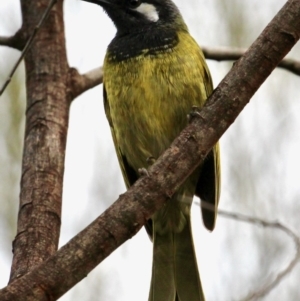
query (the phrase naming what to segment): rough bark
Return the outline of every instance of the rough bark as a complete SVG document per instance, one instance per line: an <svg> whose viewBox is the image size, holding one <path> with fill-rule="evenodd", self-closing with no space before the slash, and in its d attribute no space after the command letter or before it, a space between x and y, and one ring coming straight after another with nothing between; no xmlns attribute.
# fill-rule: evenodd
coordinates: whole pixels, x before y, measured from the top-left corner
<svg viewBox="0 0 300 301"><path fill-rule="evenodd" d="M74 98L75 98L86 91L102 83L103 81L103 69L102 67L98 67L84 74L80 74L75 68L70 68L70 84L69 88L70 94L74 100Z"/></svg>
<svg viewBox="0 0 300 301"><path fill-rule="evenodd" d="M57 250L61 220L61 206L65 151L69 109L70 100L67 93L68 75L68 67L66 55L63 16L62 5L64 1L60 0L54 7L44 25L39 32L25 59L27 97L26 124L24 150L23 156L20 199L17 234L13 243L14 256L12 265L10 281L20 277L42 262ZM28 35L38 23L48 4L49 0L22 0L21 5L23 20L22 31Z"/></svg>
<svg viewBox="0 0 300 301"><path fill-rule="evenodd" d="M124 194L107 210L90 225L47 260L33 270L0 291L0 297L1 301L16 300L55 300L86 276L90 271L120 245L137 233L147 219L169 199L176 189L202 160L216 142L232 123L260 86L276 66L299 39L300 33L300 0L289 0L280 12L241 59L234 66L214 92L203 109L199 113L196 109L191 115L192 121L166 151L149 170L149 175L142 178Z"/></svg>

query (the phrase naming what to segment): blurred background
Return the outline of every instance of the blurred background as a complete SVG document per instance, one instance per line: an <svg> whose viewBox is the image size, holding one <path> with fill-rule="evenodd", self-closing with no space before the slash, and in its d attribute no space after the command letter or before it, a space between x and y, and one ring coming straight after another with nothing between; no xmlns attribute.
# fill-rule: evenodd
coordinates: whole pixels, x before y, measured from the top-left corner
<svg viewBox="0 0 300 301"><path fill-rule="evenodd" d="M232 212L237 212L272 221L278 220L296 232L300 230L300 191L299 187L300 153L300 121L298 116L300 111L300 78L284 70L276 69L263 85L234 123L221 139L222 181L220 208ZM71 106L70 124L67 147L63 202L62 228L60 246L64 244L106 209L125 190L103 109L101 85L78 97ZM220 217L214 233L208 233L202 225L199 207L195 204L193 212L194 233L202 281L208 301L240 300L251 291L257 289L274 278L289 262L294 257L295 249L291 239L278 230L267 229ZM11 245L16 229L25 111L25 91L24 64L18 69L0 102L0 288L7 284L12 256ZM178 5L193 35L200 45L215 47L224 46L249 47L264 28L286 1L280 0L251 1L225 0L195 0L177 1ZM134 301L147 300L150 282L152 247L145 230L143 228L138 234L118 249L73 289L63 296L60 300L103 300ZM111 22L100 7L77 0L66 0L64 8L69 66L76 67L81 73L102 65L106 47L116 32ZM0 35L11 35L20 27L21 17L19 0L0 1ZM300 300L299 280L300 270L299 264L274 290L261 300ZM0 46L0 85L2 85L19 55L18 51ZM215 87L230 69L233 63L208 61ZM291 51L287 56L299 60L300 44Z"/></svg>

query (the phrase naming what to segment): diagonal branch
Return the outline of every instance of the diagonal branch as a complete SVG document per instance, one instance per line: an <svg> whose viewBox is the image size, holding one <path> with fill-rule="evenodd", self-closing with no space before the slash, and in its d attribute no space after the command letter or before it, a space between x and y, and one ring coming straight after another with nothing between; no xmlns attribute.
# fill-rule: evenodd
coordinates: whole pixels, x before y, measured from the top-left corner
<svg viewBox="0 0 300 301"><path fill-rule="evenodd" d="M208 59L219 61L234 61L239 59L245 53L247 49L242 48L222 47L215 48L205 47L202 46L202 50L207 60ZM300 76L300 61L295 60L291 59L283 59L278 65L278 67L282 68L295 74L299 76Z"/></svg>
<svg viewBox="0 0 300 301"><path fill-rule="evenodd" d="M141 178L109 208L99 217L52 256L22 277L16 279L9 285L0 291L0 297L1 301L15 300L32 301L56 300L88 274L93 268L107 257L118 247L138 232L146 221L173 195L176 190L202 161L213 146L232 123L258 89L282 59L298 41L300 34L300 0L288 0L285 5L241 59L235 63L232 69L215 90L201 111L194 110L192 114L191 123L182 131L180 135L148 171L149 175Z"/></svg>

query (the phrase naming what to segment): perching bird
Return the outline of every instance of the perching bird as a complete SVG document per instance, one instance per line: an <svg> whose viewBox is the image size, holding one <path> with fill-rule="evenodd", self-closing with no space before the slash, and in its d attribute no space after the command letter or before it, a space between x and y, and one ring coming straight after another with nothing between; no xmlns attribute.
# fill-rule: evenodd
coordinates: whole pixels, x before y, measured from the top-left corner
<svg viewBox="0 0 300 301"><path fill-rule="evenodd" d="M212 91L212 80L201 49L189 33L186 25L178 9L171 0L84 0L101 5L116 26L117 32L107 49L104 65L104 104L121 169L127 187L131 186L139 177L138 170L151 164L163 153L180 132L187 124L187 115L193 106L201 107ZM219 163L219 149L217 144L207 157L205 161L185 182L163 208L153 215L146 228L153 241L153 265L149 301L203 301L204 297L200 280L194 248L191 227L190 212L193 196L197 194L202 200L217 206L219 197L220 176ZM202 214L205 227L213 231L216 216L214 212L203 209Z"/></svg>

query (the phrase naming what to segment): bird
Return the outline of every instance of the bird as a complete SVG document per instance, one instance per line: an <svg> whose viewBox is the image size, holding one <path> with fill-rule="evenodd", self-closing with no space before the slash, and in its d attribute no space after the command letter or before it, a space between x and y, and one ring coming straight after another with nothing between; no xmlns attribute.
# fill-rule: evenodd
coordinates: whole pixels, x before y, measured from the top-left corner
<svg viewBox="0 0 300 301"><path fill-rule="evenodd" d="M139 171L151 166L170 145L188 123L187 117L193 106L202 107L213 90L212 79L201 48L190 34L187 26L177 6L170 0L84 0L101 6L116 27L116 34L108 46L104 61L103 92L105 113L109 123L121 171L127 188L133 185L140 175ZM207 156L203 164L192 173L167 203L147 221L146 229L153 242L153 254L152 275L149 296L149 301L201 301L205 300L200 278L193 240L191 224L191 207L194 194L217 209L220 192L220 155L219 146L217 143ZM212 211L202 207L202 215L204 226L211 231L215 228L216 210Z"/></svg>

